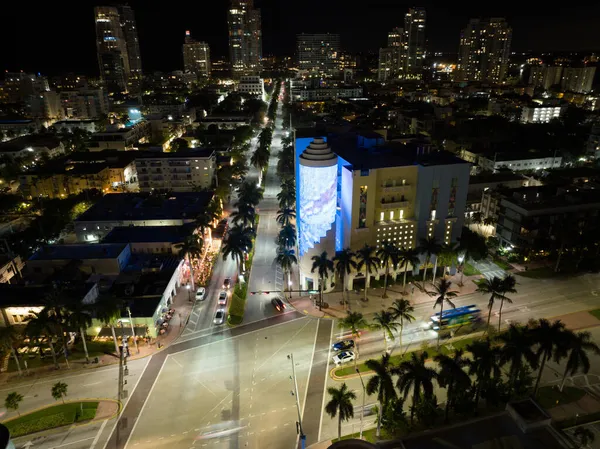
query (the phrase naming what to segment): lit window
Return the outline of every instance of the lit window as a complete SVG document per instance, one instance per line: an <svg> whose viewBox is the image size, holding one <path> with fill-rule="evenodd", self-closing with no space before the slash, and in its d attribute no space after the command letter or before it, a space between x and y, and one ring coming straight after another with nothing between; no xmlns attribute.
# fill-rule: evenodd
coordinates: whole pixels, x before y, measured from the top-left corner
<svg viewBox="0 0 600 449"><path fill-rule="evenodd" d="M383 221L384 219L384 212L381 212L380 217L380 221Z"/></svg>

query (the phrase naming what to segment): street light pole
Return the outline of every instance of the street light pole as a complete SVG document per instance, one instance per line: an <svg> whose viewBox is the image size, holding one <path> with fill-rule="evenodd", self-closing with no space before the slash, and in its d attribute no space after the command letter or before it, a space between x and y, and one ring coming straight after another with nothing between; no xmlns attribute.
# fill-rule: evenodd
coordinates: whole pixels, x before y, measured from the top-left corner
<svg viewBox="0 0 600 449"><path fill-rule="evenodd" d="M129 306L127 306L126 310L127 310L130 322L132 334L132 336L136 350L137 354L141 353L140 352L137 342L135 333L134 326L132 319L131 311Z"/></svg>
<svg viewBox="0 0 600 449"><path fill-rule="evenodd" d="M361 412L360 423L360 434L359 439L363 439L363 426L364 412L365 402L366 390L365 385L363 381L362 376L359 369L357 368L356 367L356 371L359 376L362 385L363 391L363 396Z"/></svg>
<svg viewBox="0 0 600 449"><path fill-rule="evenodd" d="M295 391L295 394L293 391L292 393L295 397L298 416L298 423L300 436L301 446L302 449L305 449L305 445L306 437L304 434L302 424L302 414L300 408L298 389L293 353L287 356L291 360L292 366L292 373Z"/></svg>

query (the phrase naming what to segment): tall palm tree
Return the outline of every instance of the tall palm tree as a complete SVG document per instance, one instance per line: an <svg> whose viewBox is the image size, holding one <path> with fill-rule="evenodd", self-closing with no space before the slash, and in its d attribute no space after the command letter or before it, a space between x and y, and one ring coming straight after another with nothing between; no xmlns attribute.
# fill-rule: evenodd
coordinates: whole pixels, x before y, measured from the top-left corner
<svg viewBox="0 0 600 449"><path fill-rule="evenodd" d="M412 268L416 266L420 263L419 254L417 250L403 248L403 249L399 251L398 258L398 262L401 267L404 267L403 286L403 294L406 294L406 281L409 264Z"/></svg>
<svg viewBox="0 0 600 449"><path fill-rule="evenodd" d="M534 396L536 396L538 391L540 381L546 363L548 359L554 358L555 362L559 363L560 359L565 355L561 345L564 340L568 338L565 326L561 321L557 320L551 323L549 320L541 318L530 324L530 332L534 343L537 347L536 356L541 360L539 370L534 389Z"/></svg>
<svg viewBox="0 0 600 449"><path fill-rule="evenodd" d="M395 267L398 263L399 257L399 251L396 245L390 241L386 240L382 242L381 247L377 250L376 254L385 268L384 289L382 297L385 298L387 297L387 286L390 268L390 264Z"/></svg>
<svg viewBox="0 0 600 449"><path fill-rule="evenodd" d="M93 305L93 311L98 319L110 327L115 347L116 354L119 354L119 348L114 325L117 320L121 318L122 312L122 301L115 297L111 296L106 296L104 297L99 297Z"/></svg>
<svg viewBox="0 0 600 449"><path fill-rule="evenodd" d="M0 347L5 350L9 350L11 353L15 361L19 375L21 377L22 373L19 359L17 355L16 347L20 339L20 335L15 326L8 324L4 327L0 327Z"/></svg>
<svg viewBox="0 0 600 449"><path fill-rule="evenodd" d="M393 372L399 376L396 386L403 395L405 401L412 389L413 394L411 412L411 425L414 421L414 413L420 399L422 391L425 398L430 400L433 396L434 388L433 381L438 378L435 369L424 366L429 354L425 351L419 354L412 352L410 360L403 361Z"/></svg>
<svg viewBox="0 0 600 449"><path fill-rule="evenodd" d="M375 255L376 247L366 244L356 252L358 260L357 266L357 270L365 270L365 301L367 301L367 295L368 287L370 279L371 272L376 271L380 267L381 263L380 259Z"/></svg>
<svg viewBox="0 0 600 449"><path fill-rule="evenodd" d="M323 251L320 255L316 255L311 258L313 262L311 270L311 273L318 272L319 278L319 291L320 293L319 310L322 310L323 302L323 296L324 284L325 280L334 269L334 264L332 260L328 259L326 251Z"/></svg>
<svg viewBox="0 0 600 449"><path fill-rule="evenodd" d="M383 333L385 345L385 352L388 353L389 352L388 345L388 339L393 340L394 336L393 332L396 331L400 324L394 320L394 316L392 312L384 310L380 312L376 312L373 317L373 322L370 327L375 330L381 330Z"/></svg>
<svg viewBox="0 0 600 449"><path fill-rule="evenodd" d="M507 330L498 336L498 339L503 345L501 349L499 361L500 365L510 364L509 373L509 389L513 390L520 374L526 363L533 369L537 369L538 361L536 355L533 350L533 341L530 329L520 325L511 324Z"/></svg>
<svg viewBox="0 0 600 449"><path fill-rule="evenodd" d="M513 303L512 299L506 296L507 293L517 293L516 286L516 280L514 276L508 273L502 280L502 295L500 298L499 318L498 325L498 330L499 332L501 327L502 311L504 302L508 302L509 304Z"/></svg>
<svg viewBox="0 0 600 449"><path fill-rule="evenodd" d="M270 152L267 148L263 146L259 146L253 153L250 158L250 162L257 170L261 171L268 165L270 156Z"/></svg>
<svg viewBox="0 0 600 449"><path fill-rule="evenodd" d="M83 346L86 360L86 363L89 363L89 355L86 340L86 329L92 326L92 319L90 314L89 307L78 300L74 300L69 303L67 307L68 312L67 321L68 327L79 331Z"/></svg>
<svg viewBox="0 0 600 449"><path fill-rule="evenodd" d="M592 341L591 333L587 332L571 333L564 343L564 348L568 356L560 387L560 391L562 392L567 376L574 376L578 371L588 374L590 367L590 362L588 354L590 351L596 355L600 355L600 347Z"/></svg>
<svg viewBox="0 0 600 449"><path fill-rule="evenodd" d="M236 203L237 210L236 210L231 213L232 221L234 223L241 223L241 226L253 228L256 218L256 212L254 207L250 205L243 203Z"/></svg>
<svg viewBox="0 0 600 449"><path fill-rule="evenodd" d="M353 391L348 389L346 383L343 383L339 389L334 387L329 387L327 391L330 396L330 401L325 405L325 410L332 419L338 416L338 439L341 439L341 428L342 422L353 418L354 414L354 410L352 400L356 399L356 395Z"/></svg>
<svg viewBox="0 0 600 449"><path fill-rule="evenodd" d="M369 378L365 389L367 394L371 395L377 392L377 399L379 403L378 410L378 417L376 434L379 438L381 429L382 413L384 407L388 404L390 400L395 399L397 396L394 386L392 374L393 368L391 362L390 354L385 353L380 360L371 359L366 361L365 365L376 374Z"/></svg>
<svg viewBox="0 0 600 449"><path fill-rule="evenodd" d="M442 247L438 240L434 237L429 237L427 238L423 238L420 240L420 244L417 249L419 253L425 256L424 264L423 281L423 287L425 287L426 277L428 266L433 255L437 255L440 251Z"/></svg>
<svg viewBox="0 0 600 449"><path fill-rule="evenodd" d="M489 385L491 380L500 378L502 374L499 363L500 355L500 347L492 344L488 338L474 341L466 347L467 351L471 353L472 357L468 364L470 376L474 376L476 380L475 397L475 407L477 407L482 392L486 390Z"/></svg>
<svg viewBox="0 0 600 449"><path fill-rule="evenodd" d="M368 328L368 323L364 318L362 313L358 312L354 312L348 311L346 316L338 321L338 326L342 329L346 328L350 330L352 335L356 340L356 346L355 344L356 354L356 358L358 358L360 333L362 329Z"/></svg>
<svg viewBox="0 0 600 449"><path fill-rule="evenodd" d="M296 217L295 210L291 208L281 208L283 209L279 209L276 218L277 223L282 226L293 224L291 223Z"/></svg>
<svg viewBox="0 0 600 449"><path fill-rule="evenodd" d="M445 422L448 422L449 411L456 397L456 391L465 391L470 386L471 382L469 375L464 370L468 365L469 360L464 357L464 350L458 349L450 356L443 354L436 355L434 359L439 365L440 369L438 373L438 382L440 386L447 389L447 396L445 410Z"/></svg>
<svg viewBox="0 0 600 449"><path fill-rule="evenodd" d="M277 195L278 203L280 209L293 208L295 204L296 194L295 187L288 182L284 182L281 186L281 191Z"/></svg>
<svg viewBox="0 0 600 449"><path fill-rule="evenodd" d="M189 262L191 283L192 289L195 289L194 275L193 268L193 263L192 259L195 258L200 257L202 253L203 239L197 234L191 234L184 239L184 241L174 246L179 249L179 257L186 258Z"/></svg>
<svg viewBox="0 0 600 449"><path fill-rule="evenodd" d="M283 247L290 248L294 247L296 244L296 229L294 225L289 224L282 227L277 237L277 241L278 245Z"/></svg>
<svg viewBox="0 0 600 449"><path fill-rule="evenodd" d="M400 331L398 332L399 338L400 350L402 353L402 341L403 327L405 322L411 323L415 319L413 315L414 308L407 299L396 299L388 309L392 314L395 320L399 319L399 323Z"/></svg>
<svg viewBox="0 0 600 449"><path fill-rule="evenodd" d="M259 204L263 197L263 190L254 183L247 181L242 183L239 189L238 194L238 199L239 203L246 204L255 207Z"/></svg>
<svg viewBox="0 0 600 449"><path fill-rule="evenodd" d="M347 285L346 278L352 271L357 269L357 263L354 259L356 255L349 249L351 248L346 248L341 251L337 252L332 261L335 263L335 272L340 279L342 285L342 289L343 299L344 303L349 305L350 301L347 297Z"/></svg>
<svg viewBox="0 0 600 449"><path fill-rule="evenodd" d="M496 299L500 299L504 295L503 288L502 279L496 276L495 275L492 279L486 278L481 281L478 285L476 291L485 294L489 294L491 295L488 301L488 311L487 328L489 331L489 327L492 314L492 310Z"/></svg>
<svg viewBox="0 0 600 449"><path fill-rule="evenodd" d="M37 340L42 336L46 336L51 352L55 368L59 369L56 352L55 349L54 344L59 332L59 327L56 322L54 317L50 316L47 310L45 308L38 312L30 311L31 317L27 322L24 333L33 340Z"/></svg>
<svg viewBox="0 0 600 449"><path fill-rule="evenodd" d="M450 290L452 284L450 280L440 278L437 285L434 285L434 291L428 292L429 295L436 297L436 299L433 308L440 307L439 324L437 343L438 348L439 347L440 339L441 334L443 325L443 315L444 303L447 303L450 307L455 308L454 303L449 299L457 296L457 292Z"/></svg>
<svg viewBox="0 0 600 449"><path fill-rule="evenodd" d="M236 261L238 268L238 272L245 271L245 259L246 255L251 249L253 244L254 232L251 228L244 227L239 225L234 225L229 231L223 242L223 247L222 254L223 260L225 260L229 257L231 257Z"/></svg>
<svg viewBox="0 0 600 449"><path fill-rule="evenodd" d="M442 276L445 276L445 268L448 266L452 266L457 260L458 254L455 247L457 245L443 245L436 259L436 263L438 260L442 268ZM435 283L436 271L434 270L433 278L432 282Z"/></svg>
<svg viewBox="0 0 600 449"><path fill-rule="evenodd" d="M279 264L284 272L287 273L288 283L288 287L291 283L291 273L293 265L298 263L297 258L293 249L283 248L278 250L276 258L276 263Z"/></svg>

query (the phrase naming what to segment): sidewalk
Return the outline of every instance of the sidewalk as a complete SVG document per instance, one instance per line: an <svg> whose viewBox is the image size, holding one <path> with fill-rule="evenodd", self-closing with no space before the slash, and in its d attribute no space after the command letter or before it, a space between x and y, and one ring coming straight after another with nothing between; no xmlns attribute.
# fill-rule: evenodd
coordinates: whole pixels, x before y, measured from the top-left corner
<svg viewBox="0 0 600 449"><path fill-rule="evenodd" d="M348 307L350 311L360 311L365 316L387 309L397 299L404 298L409 300L414 305L433 302L434 298L421 289L422 281L418 281L418 285L406 284L406 295L402 295L402 276L398 275L396 283L387 287L387 298L383 299L383 288L368 288L368 301L364 302L364 289L358 292L354 290L346 293L350 303ZM346 310L342 302L342 291L336 291L324 294L324 301L329 306L320 311L317 304L318 294L313 296L312 301L309 296L293 297L288 301L294 308L303 314L320 318L340 319L346 316ZM459 286L460 274L446 277L452 282L452 290L458 291L458 297L474 293L477 287L473 281L481 279L483 275L463 276L463 287ZM425 286L428 292L432 290L430 272Z"/></svg>
<svg viewBox="0 0 600 449"><path fill-rule="evenodd" d="M167 347L171 344L180 336L184 329L194 304L189 302L189 294L187 289L182 285L175 296L171 307L176 309L166 333L153 340L148 344L143 340L138 341L139 354L136 350L132 340L129 340L129 344L130 356L127 360L134 360L150 356ZM98 357L98 363L94 363L86 364L84 359L80 359L73 361L69 360L69 368L63 357L59 357L59 362L60 370L56 370L53 365L29 369L27 373L22 365L23 373L23 377L19 376L17 371L0 373L0 384L5 384L12 381L25 379L32 380L60 373L71 373L75 371L79 371L96 368L119 363L119 358L115 353L102 355ZM119 337L119 329L117 326L115 330L117 337Z"/></svg>

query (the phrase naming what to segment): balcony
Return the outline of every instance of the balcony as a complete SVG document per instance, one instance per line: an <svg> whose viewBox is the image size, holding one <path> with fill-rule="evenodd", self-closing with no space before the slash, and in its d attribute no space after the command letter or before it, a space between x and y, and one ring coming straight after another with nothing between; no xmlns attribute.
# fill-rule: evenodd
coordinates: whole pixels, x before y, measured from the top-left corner
<svg viewBox="0 0 600 449"><path fill-rule="evenodd" d="M409 193L412 186L408 184L403 184L405 185L381 185L381 187L382 193L387 194L407 194Z"/></svg>
<svg viewBox="0 0 600 449"><path fill-rule="evenodd" d="M383 199L381 203L380 209L384 210L395 209L404 208L409 206L409 201L404 200L400 200L388 201L384 202Z"/></svg>

